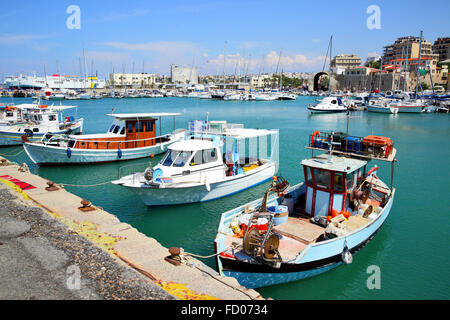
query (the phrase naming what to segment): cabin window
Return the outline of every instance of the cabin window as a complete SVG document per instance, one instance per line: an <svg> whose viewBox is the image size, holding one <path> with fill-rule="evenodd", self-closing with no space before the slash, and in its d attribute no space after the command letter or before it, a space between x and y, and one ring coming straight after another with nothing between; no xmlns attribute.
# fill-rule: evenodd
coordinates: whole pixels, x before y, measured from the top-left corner
<svg viewBox="0 0 450 320"><path fill-rule="evenodd" d="M323 170L313 169L315 184L318 188L329 189L330 189L331 179L331 173L328 171Z"/></svg>
<svg viewBox="0 0 450 320"><path fill-rule="evenodd" d="M120 126L116 126L113 131L114 134L117 134L119 132Z"/></svg>
<svg viewBox="0 0 450 320"><path fill-rule="evenodd" d="M56 116L54 115L49 115L48 119L50 120L48 121L56 121Z"/></svg>
<svg viewBox="0 0 450 320"><path fill-rule="evenodd" d="M7 112L6 113L6 117L13 117L14 113L9 111Z"/></svg>
<svg viewBox="0 0 450 320"><path fill-rule="evenodd" d="M313 170L309 167L305 167L304 173L305 177L304 181L305 180L307 184L307 185L312 186L313 186L313 182L311 170Z"/></svg>
<svg viewBox="0 0 450 320"><path fill-rule="evenodd" d="M196 153L191 161L190 165L193 166L198 165L205 164L217 161L217 153L215 147L211 149L201 150L196 152Z"/></svg>
<svg viewBox="0 0 450 320"><path fill-rule="evenodd" d="M144 124L143 122L137 122L136 127L136 132L143 132Z"/></svg>
<svg viewBox="0 0 450 320"><path fill-rule="evenodd" d="M354 174L352 173L347 173L346 177L347 183L347 190L351 190L349 189L353 188L353 184L354 184L353 180L354 178Z"/></svg>
<svg viewBox="0 0 450 320"><path fill-rule="evenodd" d="M344 178L343 173L334 173L334 191L340 193L344 192L345 188L344 183Z"/></svg>
<svg viewBox="0 0 450 320"><path fill-rule="evenodd" d="M128 133L133 133L133 123L128 123Z"/></svg>
<svg viewBox="0 0 450 320"><path fill-rule="evenodd" d="M173 166L176 167L184 167L187 162L193 153L190 151L181 151L175 161L173 162Z"/></svg>
<svg viewBox="0 0 450 320"><path fill-rule="evenodd" d="M33 132L39 132L39 128L33 128Z"/></svg>
<svg viewBox="0 0 450 320"><path fill-rule="evenodd" d="M110 127L109 132L112 132L115 126L114 124Z"/></svg>
<svg viewBox="0 0 450 320"><path fill-rule="evenodd" d="M151 121L146 121L145 124L145 131L148 132L152 132L153 130L153 122Z"/></svg>
<svg viewBox="0 0 450 320"><path fill-rule="evenodd" d="M331 103L332 104L336 104L336 100L332 100Z"/></svg>
<svg viewBox="0 0 450 320"><path fill-rule="evenodd" d="M121 135L125 134L125 127L122 127L120 133Z"/></svg>

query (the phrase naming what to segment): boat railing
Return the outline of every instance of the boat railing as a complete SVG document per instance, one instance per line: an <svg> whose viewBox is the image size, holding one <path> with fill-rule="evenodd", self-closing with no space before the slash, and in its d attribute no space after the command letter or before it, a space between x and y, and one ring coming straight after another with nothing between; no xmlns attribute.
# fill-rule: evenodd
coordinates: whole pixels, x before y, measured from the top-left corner
<svg viewBox="0 0 450 320"><path fill-rule="evenodd" d="M120 179L126 176L128 176L133 175L133 179L135 179L136 174L144 172L148 167L152 167L154 165L150 162L144 162L146 163L132 164L122 166L118 168L118 179Z"/></svg>
<svg viewBox="0 0 450 320"><path fill-rule="evenodd" d="M131 143L135 143L139 144L143 141L145 146L145 142L155 140L160 140L161 143L164 142L163 139L168 139L172 134L167 134L156 137L147 138L143 139L125 140L92 140L88 138L80 138L72 136L57 134L53 134L49 132L43 136L41 140L43 144L54 144L56 143L59 147L63 143L67 144L70 148L75 146L77 142L89 143L93 143L98 145L99 143L106 144L106 148L101 149L119 149L122 143L124 144ZM110 144L114 144L114 147L110 147Z"/></svg>
<svg viewBox="0 0 450 320"><path fill-rule="evenodd" d="M337 153L346 156L387 161L392 162L395 158L396 150L393 145L389 146L390 152L386 153L382 146L376 143L363 143L364 137L354 136L347 135L341 132L332 133L328 132L320 132L319 134L320 140L316 140L315 134L309 135L308 145L305 147L308 149L324 151L329 151L330 145L332 143L332 153Z"/></svg>

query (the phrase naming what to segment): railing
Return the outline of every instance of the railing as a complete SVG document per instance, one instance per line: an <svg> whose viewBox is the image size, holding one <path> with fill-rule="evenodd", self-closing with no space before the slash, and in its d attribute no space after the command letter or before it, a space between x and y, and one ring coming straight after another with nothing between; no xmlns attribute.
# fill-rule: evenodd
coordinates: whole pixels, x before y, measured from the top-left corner
<svg viewBox="0 0 450 320"><path fill-rule="evenodd" d="M127 140L110 140L112 141L104 140L91 140L88 138L82 138L72 137L70 138L66 135L54 135L50 133L46 133L41 140L44 145L52 143L56 143L59 147L63 141L70 147L74 147L77 142L96 143L106 143L106 149L116 149L120 148L120 143L132 143L136 142L137 146L140 142L144 142L144 147L146 141L156 140L159 139L163 142L162 139L167 138L171 136L171 134L166 134L161 136L143 139ZM108 146L112 143L117 144L118 147L112 148ZM77 149L81 149L78 145ZM52 135L49 138L48 135Z"/></svg>

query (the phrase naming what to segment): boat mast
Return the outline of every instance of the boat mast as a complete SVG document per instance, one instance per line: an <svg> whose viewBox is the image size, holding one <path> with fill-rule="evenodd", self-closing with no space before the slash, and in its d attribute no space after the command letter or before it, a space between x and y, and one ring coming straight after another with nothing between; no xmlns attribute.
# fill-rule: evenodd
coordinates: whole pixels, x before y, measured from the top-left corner
<svg viewBox="0 0 450 320"><path fill-rule="evenodd" d="M332 71L331 67L332 51L332 41L333 37L331 34L330 41L330 54L329 59L330 57L329 68L328 85L328 92L330 95L331 89L331 77Z"/></svg>
<svg viewBox="0 0 450 320"><path fill-rule="evenodd" d="M400 63L399 70L398 78L396 86L397 90L400 88L401 71L402 70L404 54L404 47L402 47L402 52L401 59Z"/></svg>
<svg viewBox="0 0 450 320"><path fill-rule="evenodd" d="M403 90L405 93L406 89L407 75L408 58L409 50L409 41L408 39L406 49L405 64L404 73L405 71L404 77Z"/></svg>
<svg viewBox="0 0 450 320"><path fill-rule="evenodd" d="M420 78L419 66L421 62L421 51L422 37L423 31L420 31L419 49L418 64L417 62L416 71L416 87L415 94L417 98L417 96L419 85L419 80L420 82L419 76ZM422 87L420 83L420 87L422 91Z"/></svg>

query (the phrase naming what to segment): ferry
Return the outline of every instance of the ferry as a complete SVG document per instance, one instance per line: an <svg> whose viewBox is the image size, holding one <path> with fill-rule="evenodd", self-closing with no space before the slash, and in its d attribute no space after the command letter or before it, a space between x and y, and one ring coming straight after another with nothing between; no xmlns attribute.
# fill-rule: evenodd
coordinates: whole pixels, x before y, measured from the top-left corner
<svg viewBox="0 0 450 320"><path fill-rule="evenodd" d="M20 145L25 141L39 141L42 137L48 133L59 134L67 133L74 134L82 134L84 119L76 119L72 116L64 116L63 113L67 110L77 108L76 106L67 106L43 105L38 102L36 103L13 105L0 105L0 146L9 146Z"/></svg>
<svg viewBox="0 0 450 320"><path fill-rule="evenodd" d="M10 88L35 89L42 89L46 87L54 89L81 89L96 88L98 89L106 87L106 81L99 79L96 77L89 77L86 79L77 76L67 75L54 74L49 76L42 77L25 75L26 74L21 74L18 76L9 76L5 78L6 85Z"/></svg>
<svg viewBox="0 0 450 320"><path fill-rule="evenodd" d="M311 141L307 147L312 150L312 157L302 161L304 182L291 186L282 177L274 177L263 198L254 201L238 207L222 214L214 244L218 271L221 275L233 277L242 285L248 288L257 288L294 281L321 274L340 265L352 263L354 255L370 241L385 222L391 210L394 200L395 190L392 177L394 168L396 150L389 138L370 136L365 147L361 148L356 144L349 148L348 141L361 141L356 137L348 137L345 141L340 134L335 138L335 133L330 133L316 145L320 137L314 134L310 137ZM390 187L377 176L377 166L369 170L368 165L371 160L386 161L392 163ZM325 152L315 156L315 150Z"/></svg>
<svg viewBox="0 0 450 320"><path fill-rule="evenodd" d="M169 145L183 138L186 130L175 130L175 117L181 115L180 113L119 113L121 114L107 114L114 118L113 122L108 131L102 134L85 134L77 136L71 135L45 134L38 142L26 142L24 146L26 153L33 162L40 166L51 165L96 163L128 160L148 157L164 153ZM161 117L173 117L174 129L172 133L161 135ZM159 117L160 123L160 135L156 137L156 127L155 122Z"/></svg>
<svg viewBox="0 0 450 320"><path fill-rule="evenodd" d="M270 179L278 171L278 130L254 129L244 128L242 124L232 124L225 121L197 121L190 122L190 129L185 139L169 146L167 152L156 166L148 168L143 172L126 176L112 182L113 184L120 185L136 193L147 206L156 206L173 205L209 201L233 194L254 186Z"/></svg>

